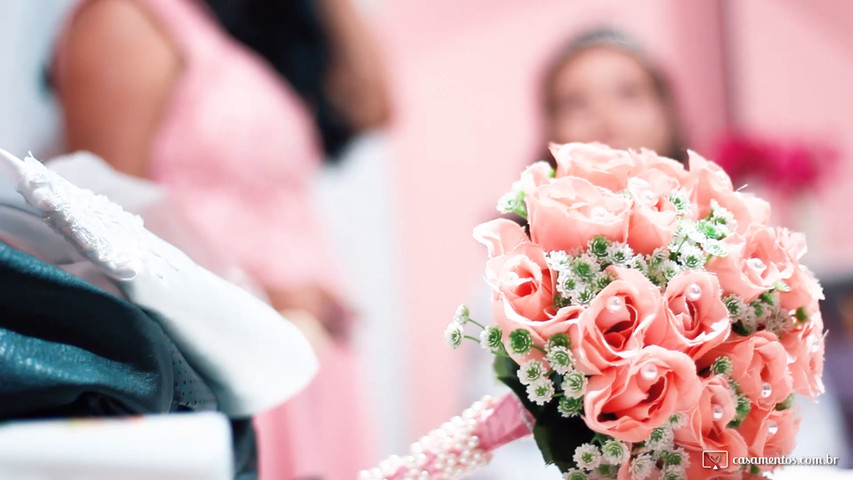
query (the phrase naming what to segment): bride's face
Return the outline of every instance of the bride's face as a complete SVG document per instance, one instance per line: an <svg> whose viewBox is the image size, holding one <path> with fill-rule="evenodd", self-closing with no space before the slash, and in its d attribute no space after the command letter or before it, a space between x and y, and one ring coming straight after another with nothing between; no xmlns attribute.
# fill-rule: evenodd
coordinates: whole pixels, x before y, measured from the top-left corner
<svg viewBox="0 0 853 480"><path fill-rule="evenodd" d="M556 71L549 86L548 100L549 139L558 143L575 142L601 142L615 148L647 148L666 154L671 144L673 133L668 116L667 107L656 89L652 75L634 56L617 48L600 46L588 48L574 55Z"/></svg>

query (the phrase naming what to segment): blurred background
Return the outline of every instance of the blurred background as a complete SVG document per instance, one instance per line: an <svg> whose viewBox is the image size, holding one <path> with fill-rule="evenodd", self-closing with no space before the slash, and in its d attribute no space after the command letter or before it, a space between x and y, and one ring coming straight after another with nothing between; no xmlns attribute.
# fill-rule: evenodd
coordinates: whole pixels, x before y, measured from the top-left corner
<svg viewBox="0 0 853 480"><path fill-rule="evenodd" d="M827 374L834 404L843 412L847 437L853 430L853 379L849 367L853 337L853 188L853 93L853 3L833 0L570 1L564 0L363 0L353 2L379 48L392 112L381 126L363 129L343 146L339 161L327 162L311 188L323 229L337 260L344 289L357 315L352 339L363 384L359 392L375 430L375 460L404 451L409 443L458 412L474 398L472 375L487 375L462 366L478 353L473 345L454 352L445 347L442 331L460 302L478 303L485 293L481 274L486 252L470 238L473 226L495 216L494 205L525 165L542 157L548 130L543 112L544 76L569 41L582 32L606 25L631 36L672 85L685 145L709 158L724 155L735 180L772 199L776 222L807 233L810 251L805 261L822 279L829 295L823 310L829 330ZM67 151L62 114L56 96L45 80L57 37L73 7L74 0L5 0L0 7L0 147L22 156L29 150L42 160ZM789 170L767 166L794 157Z"/></svg>

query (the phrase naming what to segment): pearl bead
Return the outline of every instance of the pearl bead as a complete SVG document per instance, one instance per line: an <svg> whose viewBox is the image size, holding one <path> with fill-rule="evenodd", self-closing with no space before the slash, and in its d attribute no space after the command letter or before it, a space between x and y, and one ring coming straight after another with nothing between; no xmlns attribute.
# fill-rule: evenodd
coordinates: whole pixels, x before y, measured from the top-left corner
<svg viewBox="0 0 853 480"><path fill-rule="evenodd" d="M359 480L371 480L372 476L370 472L366 470L363 470L359 472Z"/></svg>
<svg viewBox="0 0 853 480"><path fill-rule="evenodd" d="M607 302L607 308L609 312L615 313L621 311L625 307L625 303L623 297L611 297Z"/></svg>
<svg viewBox="0 0 853 480"><path fill-rule="evenodd" d="M714 420L721 420L723 416L724 412L723 409L720 405L714 404L712 408L713 412L713 416Z"/></svg>
<svg viewBox="0 0 853 480"><path fill-rule="evenodd" d="M653 191L649 190L645 190L641 195L643 202L650 206L657 204L658 197Z"/></svg>
<svg viewBox="0 0 853 480"><path fill-rule="evenodd" d="M652 364L645 364L641 369L641 374L643 378L650 381L657 379L658 374L658 370L656 366Z"/></svg>
<svg viewBox="0 0 853 480"><path fill-rule="evenodd" d="M772 393L772 386L768 383L766 382L762 384L762 387L760 392L760 396L763 398L769 398Z"/></svg>
<svg viewBox="0 0 853 480"><path fill-rule="evenodd" d="M698 284L692 283L687 287L686 294L688 300L693 301L698 301L702 294L702 289Z"/></svg>
<svg viewBox="0 0 853 480"><path fill-rule="evenodd" d="M766 268L766 266L762 260L758 258L750 258L747 262L747 266L751 269L755 271L759 274L763 273Z"/></svg>
<svg viewBox="0 0 853 480"><path fill-rule="evenodd" d="M606 217L607 215L607 211L604 207L598 206L596 206L591 210L590 215L592 219L600 220Z"/></svg>
<svg viewBox="0 0 853 480"><path fill-rule="evenodd" d="M775 435L778 431L778 425L774 420L773 422L772 420L768 422L768 434L771 435Z"/></svg>

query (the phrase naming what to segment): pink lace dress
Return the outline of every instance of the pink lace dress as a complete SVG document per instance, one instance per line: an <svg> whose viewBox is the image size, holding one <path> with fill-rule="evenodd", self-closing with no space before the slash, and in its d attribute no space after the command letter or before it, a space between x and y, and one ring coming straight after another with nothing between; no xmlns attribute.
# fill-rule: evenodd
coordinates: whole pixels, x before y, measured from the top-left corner
<svg viewBox="0 0 853 480"><path fill-rule="evenodd" d="M202 2L193 0L134 0L169 37L182 57L183 69L167 103L149 148L148 168L150 179L167 187L171 197L203 240L249 274L256 282L272 288L317 282L334 286L334 275L317 225L312 202L312 181L317 172L321 152L312 121L295 93L265 61L231 39L217 24ZM287 480L312 477L333 480L355 478L358 470L371 463L370 438L355 394L360 386L352 353L346 345L334 345L324 359L319 375L306 391L280 407L256 417L262 480ZM60 90L63 70L63 48L60 40L55 67ZM90 0L81 0L76 12Z"/></svg>

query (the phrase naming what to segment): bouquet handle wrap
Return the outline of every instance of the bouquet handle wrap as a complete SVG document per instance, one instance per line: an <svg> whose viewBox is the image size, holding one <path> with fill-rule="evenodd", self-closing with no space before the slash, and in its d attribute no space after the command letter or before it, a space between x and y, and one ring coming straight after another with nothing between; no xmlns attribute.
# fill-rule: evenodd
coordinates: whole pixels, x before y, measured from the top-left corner
<svg viewBox="0 0 853 480"><path fill-rule="evenodd" d="M534 419L514 393L508 393L498 398L485 397L464 411L463 415L455 417L413 444L407 457L393 456L381 462L379 467L362 471L359 478L363 480L410 480L448 480L460 478L489 462L495 449L532 434Z"/></svg>

